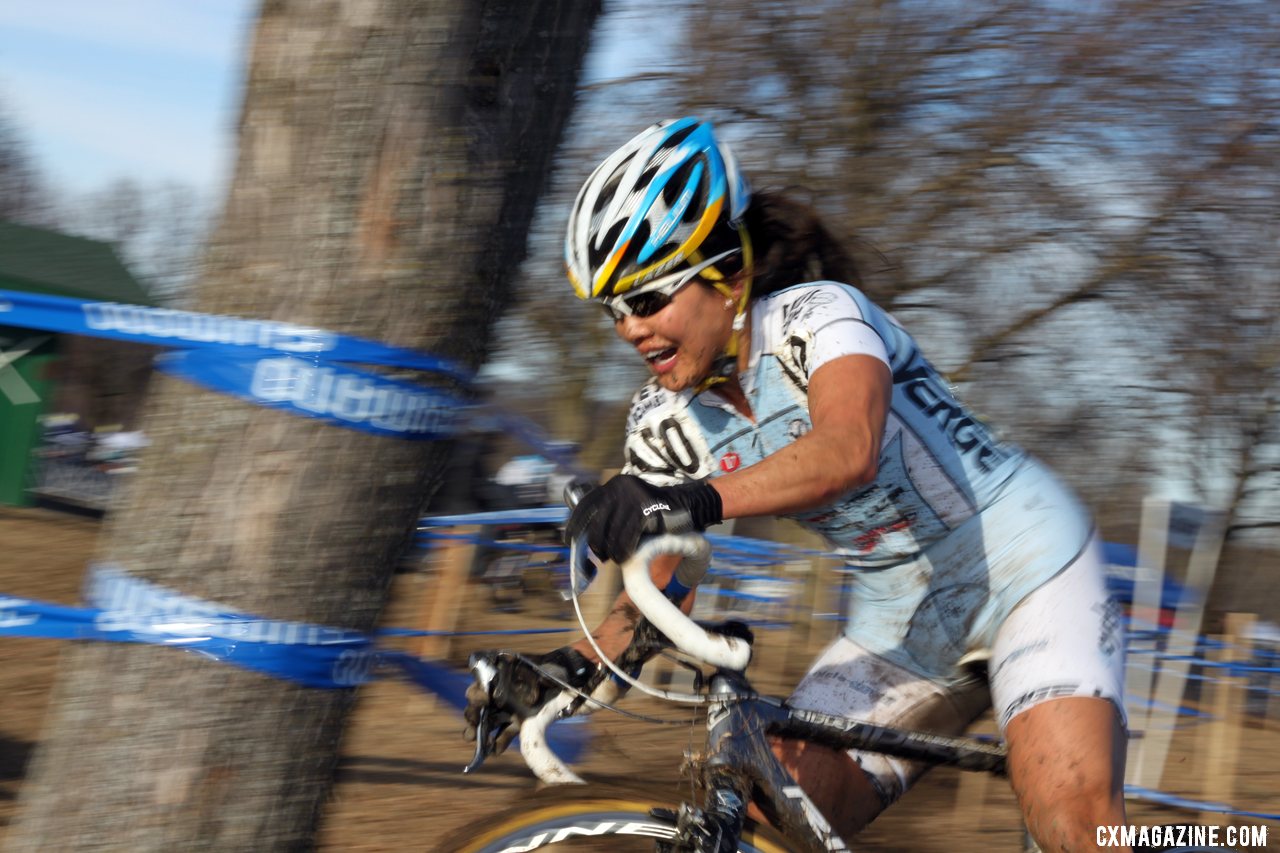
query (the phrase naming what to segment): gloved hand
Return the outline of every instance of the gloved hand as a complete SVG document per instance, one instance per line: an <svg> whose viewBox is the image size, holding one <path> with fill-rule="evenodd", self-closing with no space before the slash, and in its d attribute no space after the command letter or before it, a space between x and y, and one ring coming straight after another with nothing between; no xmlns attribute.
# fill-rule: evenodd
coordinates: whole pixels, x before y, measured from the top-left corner
<svg viewBox="0 0 1280 853"><path fill-rule="evenodd" d="M520 721L535 714L548 701L564 688L542 674L540 669L559 681L580 689L589 683L599 666L571 647L566 646L543 655L524 655L523 660L512 654L481 653L491 657L499 672L487 689L474 681L466 691L467 706L463 712L467 723L464 732L464 740L476 740L481 708L495 707L507 712L514 720L515 724L507 726L496 738L494 753L501 754L518 734Z"/></svg>
<svg viewBox="0 0 1280 853"><path fill-rule="evenodd" d="M698 481L666 487L654 486L635 476L619 475L583 496L571 514L566 527L566 539L571 542L585 533L588 546L597 556L622 563L635 552L642 534L700 532L722 520L722 502L719 494L707 481Z"/></svg>

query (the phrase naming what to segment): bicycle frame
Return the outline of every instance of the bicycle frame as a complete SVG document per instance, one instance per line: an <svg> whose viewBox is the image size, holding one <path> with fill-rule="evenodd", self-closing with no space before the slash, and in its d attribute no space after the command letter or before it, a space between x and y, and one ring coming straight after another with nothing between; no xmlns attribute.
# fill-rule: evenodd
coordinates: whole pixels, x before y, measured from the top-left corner
<svg viewBox="0 0 1280 853"><path fill-rule="evenodd" d="M848 849L772 752L770 737L808 741L840 749L863 749L975 771L1004 774L1006 753L1002 745L963 738L900 730L790 707L778 699L756 695L743 675L734 672L717 671L710 681L711 704L707 716L707 753L698 761L708 809L726 828L740 830L748 802L755 801L768 821L783 834L815 850L838 851Z"/></svg>
<svg viewBox="0 0 1280 853"><path fill-rule="evenodd" d="M731 835L735 845L753 801L774 828L813 851L845 851L849 849L773 753L771 738L802 740L842 750L859 749L917 761L1003 775L1007 756L1004 745L970 738L902 730L788 706L782 699L757 695L743 672L752 651L745 639L705 630L660 595L648 579L647 561L655 553L680 553L690 557L706 553L705 540L668 536L644 546L623 569L627 590L645 617L619 663L627 670L665 648L676 648L698 660L715 665L707 695L707 748L703 755L690 757L705 797L703 809L682 807L677 827L695 826L699 838L708 827L723 840ZM520 725L521 752L531 770L544 782L558 784L582 782L548 749L544 731L554 720L587 704L607 704L568 688ZM488 689L495 676L492 663L472 660L478 681ZM467 771L476 769L488 753L486 736L477 735L477 753Z"/></svg>

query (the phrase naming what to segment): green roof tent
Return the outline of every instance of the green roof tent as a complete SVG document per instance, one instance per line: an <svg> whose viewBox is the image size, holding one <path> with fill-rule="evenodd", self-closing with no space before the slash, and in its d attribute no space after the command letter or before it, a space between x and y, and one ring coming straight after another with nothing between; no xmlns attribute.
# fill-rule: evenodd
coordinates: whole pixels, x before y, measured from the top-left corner
<svg viewBox="0 0 1280 853"><path fill-rule="evenodd" d="M141 305L155 304L145 290L128 271L109 243L66 235L53 231L0 221L0 289Z"/></svg>
<svg viewBox="0 0 1280 853"><path fill-rule="evenodd" d="M0 289L133 304L154 305L153 300L126 268L110 244L0 220ZM58 335L10 326L0 326L0 504L21 505L28 503L27 484L32 451L40 438L39 419L55 389L47 367L56 357Z"/></svg>

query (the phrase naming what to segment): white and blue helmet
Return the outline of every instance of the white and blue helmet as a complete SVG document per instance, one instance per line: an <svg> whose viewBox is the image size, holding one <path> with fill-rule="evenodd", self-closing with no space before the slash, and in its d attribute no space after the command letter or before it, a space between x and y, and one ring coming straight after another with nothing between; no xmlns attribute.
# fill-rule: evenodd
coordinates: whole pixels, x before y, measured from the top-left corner
<svg viewBox="0 0 1280 853"><path fill-rule="evenodd" d="M743 264L745 234L739 226L750 199L750 190L731 151L714 137L712 126L693 117L657 123L630 140L596 168L579 192L570 217L565 246L567 273L580 299L597 299L670 287L700 274L717 281L724 276L716 264Z"/></svg>

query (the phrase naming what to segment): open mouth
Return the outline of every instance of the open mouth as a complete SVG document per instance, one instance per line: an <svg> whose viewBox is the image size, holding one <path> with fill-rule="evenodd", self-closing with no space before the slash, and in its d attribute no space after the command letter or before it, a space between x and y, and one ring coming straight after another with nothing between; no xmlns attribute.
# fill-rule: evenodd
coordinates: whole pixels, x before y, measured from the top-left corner
<svg viewBox="0 0 1280 853"><path fill-rule="evenodd" d="M662 372L669 369L673 365L677 355L678 349L675 347L669 347L664 349L655 351L645 354L646 361L652 369L658 372Z"/></svg>

